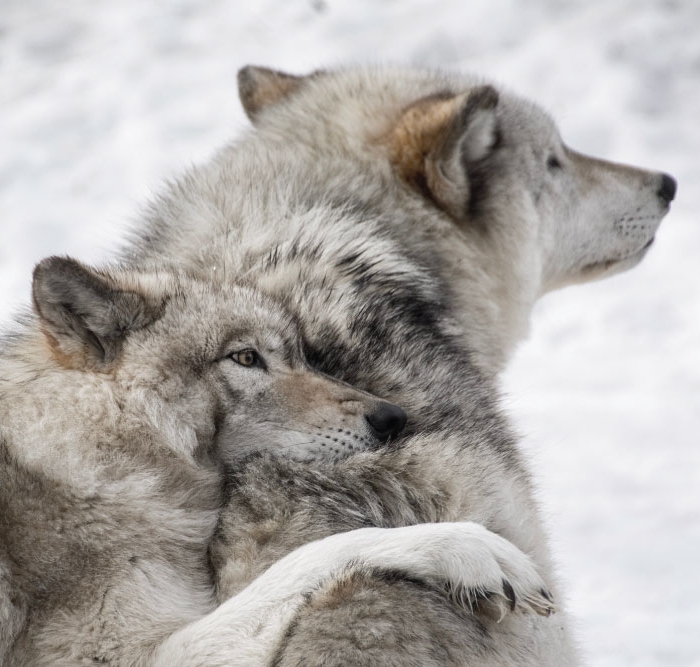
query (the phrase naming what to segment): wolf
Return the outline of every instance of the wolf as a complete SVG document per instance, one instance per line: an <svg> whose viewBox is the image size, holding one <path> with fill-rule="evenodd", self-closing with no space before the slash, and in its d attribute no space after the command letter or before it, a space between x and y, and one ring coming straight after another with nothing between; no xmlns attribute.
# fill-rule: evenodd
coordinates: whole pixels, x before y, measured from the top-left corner
<svg viewBox="0 0 700 667"><path fill-rule="evenodd" d="M274 665L572 665L577 661L528 471L499 403L498 375L527 329L532 306L541 295L567 285L599 279L633 267L645 256L676 192L676 181L668 174L618 164L583 155L564 144L551 117L535 104L469 75L396 66L363 66L298 75L248 65L239 72L239 95L253 129L175 182L148 208L121 257L128 265L174 264L209 280L244 277L262 291L282 301L300 323L306 356L316 369L404 407L408 421L393 450L362 453L332 467L322 461L307 466L269 454L247 457L228 470L227 503L211 552L221 601L235 594L288 552L311 540L362 526L399 526L459 519L473 521L501 536L532 558L559 604L556 617L511 614L500 623L477 611L465 614L415 583L361 576L313 595L286 633L273 661Z"/></svg>
<svg viewBox="0 0 700 667"><path fill-rule="evenodd" d="M236 457L284 452L285 461L335 461L398 436L406 417L399 408L311 369L303 357L300 333L293 317L274 301L245 285L205 283L180 273L113 268L97 271L69 258L52 257L36 266L33 283L34 314L0 344L0 664L15 667L102 664L121 666L267 665L287 628L310 595L332 578L338 585L357 576L417 580L431 590L503 615L512 613L510 602L517 595L520 612L551 612L550 596L531 559L503 538L470 521L384 529L368 526L304 545L283 557L246 589L216 605L209 554L223 497L221 466ZM230 458L218 455L224 441Z"/></svg>

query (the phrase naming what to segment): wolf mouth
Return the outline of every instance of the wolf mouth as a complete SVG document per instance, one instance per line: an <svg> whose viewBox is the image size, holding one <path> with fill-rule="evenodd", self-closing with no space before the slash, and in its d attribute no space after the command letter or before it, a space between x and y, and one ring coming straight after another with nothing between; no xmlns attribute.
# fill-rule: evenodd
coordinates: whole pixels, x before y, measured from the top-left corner
<svg viewBox="0 0 700 667"><path fill-rule="evenodd" d="M585 265L582 269L582 274L593 273L605 271L615 265L624 262L631 260L641 260L655 240L655 236L652 236L641 248L624 256L613 259L604 260L599 262L595 262Z"/></svg>

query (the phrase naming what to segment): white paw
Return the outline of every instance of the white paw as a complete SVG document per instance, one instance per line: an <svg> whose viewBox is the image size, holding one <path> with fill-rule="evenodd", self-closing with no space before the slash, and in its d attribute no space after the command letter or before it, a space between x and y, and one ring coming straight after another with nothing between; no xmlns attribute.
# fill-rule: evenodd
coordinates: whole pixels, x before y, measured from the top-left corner
<svg viewBox="0 0 700 667"><path fill-rule="evenodd" d="M536 613L547 617L555 611L553 599L530 558L510 542L478 524L470 523L436 524L454 527L455 534L445 533L438 540L451 557L457 569L444 580L449 594L457 603L472 611L485 614L500 621L509 613L517 611Z"/></svg>
<svg viewBox="0 0 700 667"><path fill-rule="evenodd" d="M365 528L334 535L301 548L279 563L296 561L310 587L336 568L347 571L359 567L397 572L423 580L446 592L456 603L473 612L486 614L500 620L513 611L532 612L547 616L554 611L553 600L530 558L510 542L474 522L420 524L396 528ZM297 585L303 582L297 577ZM287 566L286 575L291 575Z"/></svg>

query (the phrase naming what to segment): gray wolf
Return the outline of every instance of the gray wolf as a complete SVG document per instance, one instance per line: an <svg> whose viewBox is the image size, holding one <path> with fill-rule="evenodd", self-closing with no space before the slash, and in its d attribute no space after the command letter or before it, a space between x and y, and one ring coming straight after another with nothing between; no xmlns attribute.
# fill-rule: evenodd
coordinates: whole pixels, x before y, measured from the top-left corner
<svg viewBox="0 0 700 667"><path fill-rule="evenodd" d="M268 455L247 458L229 472L228 508L213 552L221 600L235 593L277 559L308 540L364 525L389 526L459 519L478 522L532 557L550 589L559 595L529 476L513 434L499 407L497 375L526 331L532 306L545 292L628 270L645 256L676 192L672 176L584 156L564 144L551 117L534 104L469 76L401 67L359 67L298 76L250 66L239 73L239 94L254 128L204 165L193 168L155 200L122 258L136 267L168 262L213 280L225 275L244 278L286 304L301 324L307 359L319 370L402 406L409 416L397 450L358 455L331 469L323 462L306 467ZM274 665L565 665L577 662L563 612L551 618L512 613L499 624L479 613L463 614L413 584L364 577L314 596L287 632Z"/></svg>
<svg viewBox="0 0 700 667"><path fill-rule="evenodd" d="M0 346L0 664L15 667L102 664L125 666L264 665L308 596L331 579L340 583L359 575L406 578L475 605L486 591L492 595L485 603L508 614L515 595L522 609L547 614L552 603L531 559L506 540L473 522L445 523L390 529L368 527L308 543L287 555L244 590L217 607L214 599L209 551L222 501L221 442L232 456L250 456L257 442L265 443L262 453L283 452L288 461L332 461L358 450L373 449L398 434L406 418L398 408L312 370L305 361L294 317L251 287L198 281L185 275L117 269L96 271L70 259L51 257L34 269L33 312Z"/></svg>

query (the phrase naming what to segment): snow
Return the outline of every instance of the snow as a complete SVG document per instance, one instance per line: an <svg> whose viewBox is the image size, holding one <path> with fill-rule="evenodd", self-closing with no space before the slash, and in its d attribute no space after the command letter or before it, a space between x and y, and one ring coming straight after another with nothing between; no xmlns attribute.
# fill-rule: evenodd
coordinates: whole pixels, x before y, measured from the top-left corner
<svg viewBox="0 0 700 667"><path fill-rule="evenodd" d="M474 70L540 102L558 119L567 143L582 151L670 172L679 179L679 195L646 260L627 275L545 296L534 313L531 339L522 345L505 378L507 407L524 436L580 642L590 666L700 666L700 288L700 226L696 217L700 204L700 3L693 0L481 0L477 1L265 0L247 4L214 0L141 1L73 0L69 4L43 0L3 0L0 27L0 320L6 324L28 299L32 265L46 254L67 253L92 263L107 259L142 204L162 180L203 159L246 125L235 91L236 69L250 61L298 72L355 61L397 61Z"/></svg>

